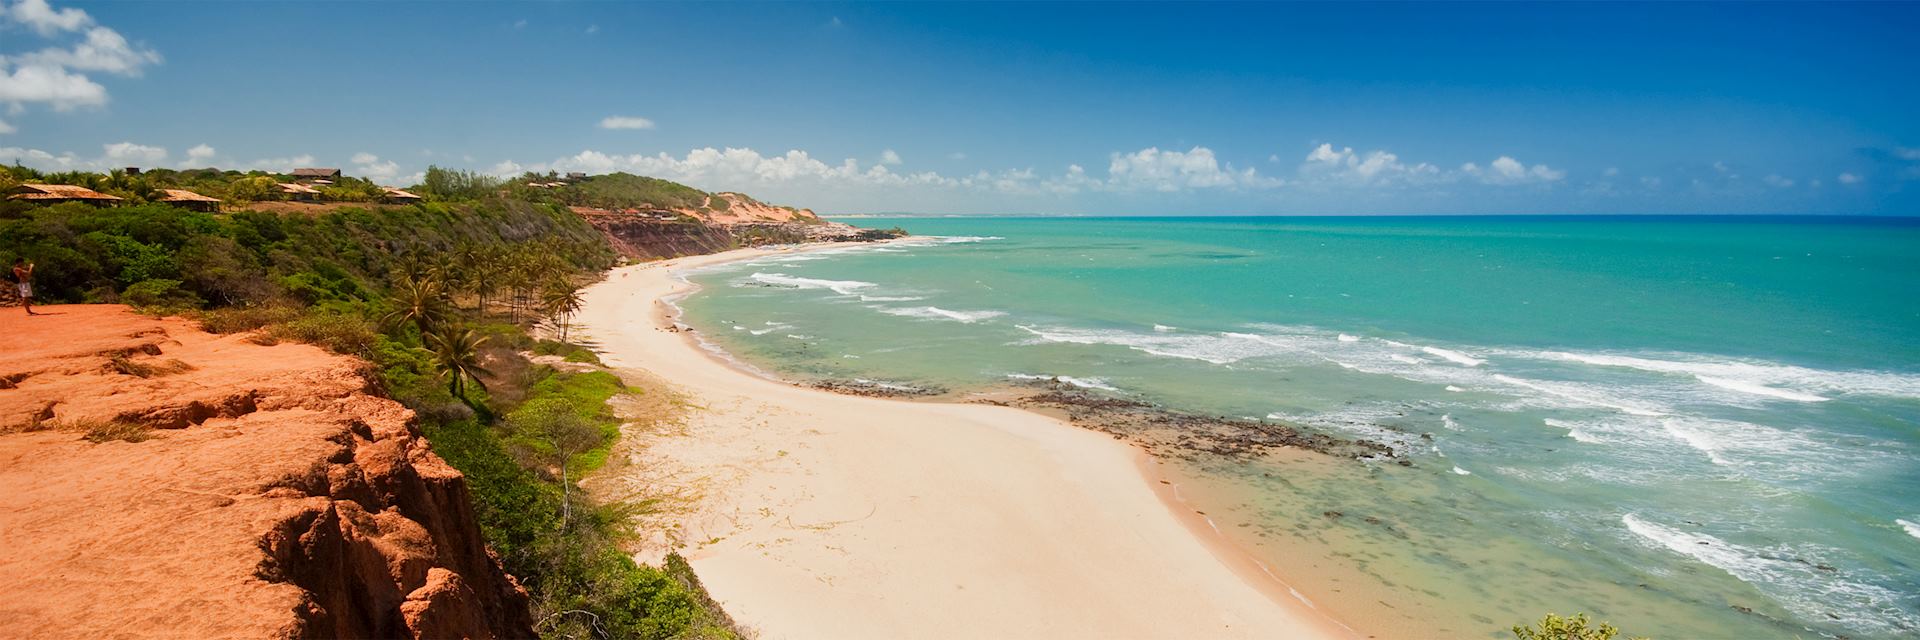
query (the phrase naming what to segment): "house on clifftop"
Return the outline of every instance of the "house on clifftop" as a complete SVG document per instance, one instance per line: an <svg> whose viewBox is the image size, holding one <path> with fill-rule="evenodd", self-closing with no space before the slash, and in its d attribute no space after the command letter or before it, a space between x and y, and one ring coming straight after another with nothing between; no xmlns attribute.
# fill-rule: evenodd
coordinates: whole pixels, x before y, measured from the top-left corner
<svg viewBox="0 0 1920 640"><path fill-rule="evenodd" d="M394 187L382 187L384 193L382 198L384 202L395 204L410 204L420 202L424 199L420 196Z"/></svg>
<svg viewBox="0 0 1920 640"><path fill-rule="evenodd" d="M99 206L113 206L119 204L124 199L78 186L29 183L23 183L9 191L8 199L48 204L67 202L83 202Z"/></svg>
<svg viewBox="0 0 1920 640"><path fill-rule="evenodd" d="M162 195L157 201L181 208L212 213L219 212L222 200L182 189L159 189Z"/></svg>
<svg viewBox="0 0 1920 640"><path fill-rule="evenodd" d="M289 174L297 182L323 182L330 183L342 176L342 171L337 168L295 168Z"/></svg>
<svg viewBox="0 0 1920 640"><path fill-rule="evenodd" d="M279 190L287 199L297 201L309 201L317 199L320 194L318 190L312 188L305 185L293 183L276 183Z"/></svg>

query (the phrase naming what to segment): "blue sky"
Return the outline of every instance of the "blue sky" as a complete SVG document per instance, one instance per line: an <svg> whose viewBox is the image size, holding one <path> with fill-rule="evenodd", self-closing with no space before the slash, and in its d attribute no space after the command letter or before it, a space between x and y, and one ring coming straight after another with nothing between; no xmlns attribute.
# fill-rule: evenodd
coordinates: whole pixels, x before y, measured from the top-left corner
<svg viewBox="0 0 1920 640"><path fill-rule="evenodd" d="M137 165L250 167L331 166L401 184L431 164L506 174L526 170L631 171L830 212L1189 214L1535 213L1920 213L1920 10L1915 4L1722 5L1610 4L848 4L93 2L0 1L0 160L51 168Z"/></svg>

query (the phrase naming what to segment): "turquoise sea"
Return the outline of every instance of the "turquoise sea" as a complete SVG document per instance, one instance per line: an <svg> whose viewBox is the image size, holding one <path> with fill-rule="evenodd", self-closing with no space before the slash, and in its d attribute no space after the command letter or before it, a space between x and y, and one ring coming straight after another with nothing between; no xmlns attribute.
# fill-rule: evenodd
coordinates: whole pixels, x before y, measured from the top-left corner
<svg viewBox="0 0 1920 640"><path fill-rule="evenodd" d="M1550 612L1588 611L1633 633L1663 638L1920 637L1920 219L1725 217L960 218L849 219L860 226L903 226L922 238L909 243L758 259L692 275L705 289L680 303L710 345L774 375L795 380L856 379L969 393L1047 377L1184 411L1262 419L1387 443L1411 457L1412 466L1291 454L1253 461L1203 458L1175 465L1192 502L1304 596L1361 631L1386 637L1506 637L1505 627Z"/></svg>

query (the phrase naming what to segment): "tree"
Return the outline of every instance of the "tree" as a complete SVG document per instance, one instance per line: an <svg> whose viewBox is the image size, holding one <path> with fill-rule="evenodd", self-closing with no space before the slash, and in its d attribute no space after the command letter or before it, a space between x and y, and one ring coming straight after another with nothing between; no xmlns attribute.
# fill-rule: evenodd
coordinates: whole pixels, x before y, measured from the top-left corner
<svg viewBox="0 0 1920 640"><path fill-rule="evenodd" d="M396 308L383 316L382 323L389 327L395 327L410 322L414 324L423 337L445 321L450 314L442 286L436 280L415 278L403 279L395 289L394 301Z"/></svg>
<svg viewBox="0 0 1920 640"><path fill-rule="evenodd" d="M1596 627L1588 627L1589 620L1586 614L1580 613L1564 618L1556 614L1548 613L1534 626L1517 625L1510 628L1519 640L1612 640L1620 631L1610 624L1602 622ZM1647 640L1644 638L1635 638L1632 640Z"/></svg>
<svg viewBox="0 0 1920 640"><path fill-rule="evenodd" d="M267 176L251 176L238 179L230 183L226 189L229 197L235 201L248 202L274 199L278 195L279 191L276 180Z"/></svg>
<svg viewBox="0 0 1920 640"><path fill-rule="evenodd" d="M592 449L601 443L603 436L594 426L588 423L572 405L562 400L549 398L530 402L514 412L506 421L509 432L517 437L514 448L517 455L548 468L557 468L563 492L561 529L565 531L570 521L570 491L572 484L569 468L573 458Z"/></svg>
<svg viewBox="0 0 1920 640"><path fill-rule="evenodd" d="M543 297L543 306L550 318L560 327L562 344L567 342L570 319L584 304L583 297L578 289L563 281L550 285Z"/></svg>
<svg viewBox="0 0 1920 640"><path fill-rule="evenodd" d="M440 330L427 336L426 341L434 353L436 363L449 377L449 391L456 397L465 400L465 381L470 379L484 390L488 389L480 379L480 375L493 375L483 366L480 350L486 343L486 337L470 330L442 327Z"/></svg>

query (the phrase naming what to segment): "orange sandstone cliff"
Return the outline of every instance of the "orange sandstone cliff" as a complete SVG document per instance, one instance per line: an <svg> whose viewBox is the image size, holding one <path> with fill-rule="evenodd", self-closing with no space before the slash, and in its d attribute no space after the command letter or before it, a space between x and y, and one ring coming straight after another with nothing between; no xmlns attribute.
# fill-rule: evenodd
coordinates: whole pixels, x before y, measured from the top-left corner
<svg viewBox="0 0 1920 640"><path fill-rule="evenodd" d="M520 637L533 636L526 594L484 545L463 477L432 452L402 405L368 393L361 361L300 344L261 346L241 335L213 336L180 319L153 319L110 305L43 307L53 315L28 318L18 309L0 309L0 637L180 638L255 637L289 638ZM149 427L145 441L107 440L105 434L142 432L128 425Z"/></svg>

